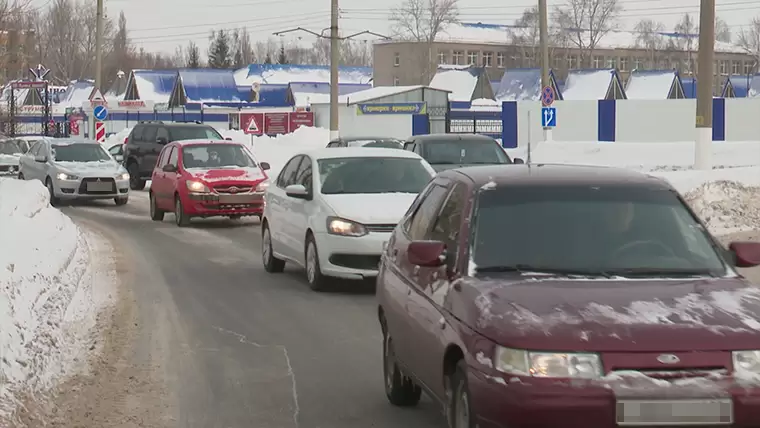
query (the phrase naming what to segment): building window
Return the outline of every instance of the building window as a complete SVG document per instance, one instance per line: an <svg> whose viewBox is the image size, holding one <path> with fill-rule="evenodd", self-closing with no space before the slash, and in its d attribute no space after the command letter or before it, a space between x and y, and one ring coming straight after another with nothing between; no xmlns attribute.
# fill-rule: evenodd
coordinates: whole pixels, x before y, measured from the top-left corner
<svg viewBox="0 0 760 428"><path fill-rule="evenodd" d="M633 65L633 69L635 70L639 70L643 68L643 63L644 63L643 59L639 57L635 57L634 60Z"/></svg>
<svg viewBox="0 0 760 428"><path fill-rule="evenodd" d="M496 59L497 61L497 67L502 68L504 68L505 64L505 54L502 52L498 52L497 55Z"/></svg>
<svg viewBox="0 0 760 428"><path fill-rule="evenodd" d="M744 73L742 74L749 75L753 74L754 64L753 62L745 62L744 65Z"/></svg>
<svg viewBox="0 0 760 428"><path fill-rule="evenodd" d="M660 59L658 63L658 67L657 68L661 70L665 70L669 68L668 67L669 63L667 59L663 58L664 59Z"/></svg>
<svg viewBox="0 0 760 428"><path fill-rule="evenodd" d="M533 67L533 63L534 59L532 54L527 52L523 53L521 66L524 67Z"/></svg>
<svg viewBox="0 0 760 428"><path fill-rule="evenodd" d="M732 61L731 68L732 66L732 70L731 74L735 75L739 75L741 71L741 62L739 61Z"/></svg>
<svg viewBox="0 0 760 428"><path fill-rule="evenodd" d="M608 57L606 61L606 67L609 68L617 68L617 57Z"/></svg>
<svg viewBox="0 0 760 428"><path fill-rule="evenodd" d="M619 67L620 71L626 72L629 71L629 58L627 57L621 57L619 61Z"/></svg>
<svg viewBox="0 0 760 428"><path fill-rule="evenodd" d="M396 67L400 66L400 55L397 51L395 54L394 52L394 66Z"/></svg>
<svg viewBox="0 0 760 428"><path fill-rule="evenodd" d="M464 53L460 51L454 51L453 54L453 64L456 65L463 65Z"/></svg>
<svg viewBox="0 0 760 428"><path fill-rule="evenodd" d="M560 55L554 55L552 58L552 68L558 69L562 68L564 62L564 58Z"/></svg>
<svg viewBox="0 0 760 428"><path fill-rule="evenodd" d="M720 61L719 62L719 70L721 75L727 75L728 73L728 61L722 60Z"/></svg>
<svg viewBox="0 0 760 428"><path fill-rule="evenodd" d="M467 54L468 64L471 65L477 65L478 61L478 52L474 51L469 51Z"/></svg>
<svg viewBox="0 0 760 428"><path fill-rule="evenodd" d="M604 59L602 56L594 56L593 61L593 68L597 69L601 69L603 67Z"/></svg>
<svg viewBox="0 0 760 428"><path fill-rule="evenodd" d="M438 52L438 63L439 65L444 64L446 64L447 58L446 52Z"/></svg>
<svg viewBox="0 0 760 428"><path fill-rule="evenodd" d="M483 66L486 67L492 67L493 65L493 53L491 52L484 52L483 55Z"/></svg>
<svg viewBox="0 0 760 428"><path fill-rule="evenodd" d="M394 76L393 81L393 85L395 86L399 86L400 84L400 79L396 76Z"/></svg>

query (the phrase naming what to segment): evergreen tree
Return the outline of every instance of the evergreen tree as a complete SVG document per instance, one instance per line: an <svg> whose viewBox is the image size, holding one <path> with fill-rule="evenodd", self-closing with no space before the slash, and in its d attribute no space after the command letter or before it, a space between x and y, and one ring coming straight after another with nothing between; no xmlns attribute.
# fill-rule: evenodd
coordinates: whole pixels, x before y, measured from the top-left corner
<svg viewBox="0 0 760 428"><path fill-rule="evenodd" d="M229 34L224 30L218 30L210 43L208 55L208 66L211 68L219 68L217 69L230 68L232 65L232 61L231 42Z"/></svg>
<svg viewBox="0 0 760 428"><path fill-rule="evenodd" d="M186 67L191 68L201 68L200 49L195 43L191 41L188 45L186 49Z"/></svg>
<svg viewBox="0 0 760 428"><path fill-rule="evenodd" d="M273 64L271 56L268 52L264 60L264 64Z"/></svg>
<svg viewBox="0 0 760 428"><path fill-rule="evenodd" d="M283 44L280 48L279 52L278 61L279 64L287 64L288 62L288 60L286 54L284 45Z"/></svg>

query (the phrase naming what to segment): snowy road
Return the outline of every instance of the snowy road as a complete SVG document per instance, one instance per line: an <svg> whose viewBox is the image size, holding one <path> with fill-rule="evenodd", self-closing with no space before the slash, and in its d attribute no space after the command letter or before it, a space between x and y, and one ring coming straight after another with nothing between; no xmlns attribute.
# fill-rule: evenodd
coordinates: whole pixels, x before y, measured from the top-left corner
<svg viewBox="0 0 760 428"><path fill-rule="evenodd" d="M258 223L234 223L226 220L207 220L184 230L176 227L170 214L161 224L149 220L147 192L135 192L126 207L115 207L112 202L62 208L64 212L83 225L105 230L122 252L124 273L138 304L134 347L126 361L115 361L116 365L130 364L132 370L121 370L128 378L84 388L82 394L98 396L109 405L100 413L97 406L75 407L84 401L70 396L69 417L89 428L88 419L96 426L211 428L270 428L441 427L445 422L430 400L424 400L418 409L404 410L391 407L384 396L381 369L381 339L372 291L363 286L358 291L345 286L336 293L317 294L308 289L301 271L291 268L281 275L269 275L261 268ZM98 418L83 416L94 409Z"/></svg>

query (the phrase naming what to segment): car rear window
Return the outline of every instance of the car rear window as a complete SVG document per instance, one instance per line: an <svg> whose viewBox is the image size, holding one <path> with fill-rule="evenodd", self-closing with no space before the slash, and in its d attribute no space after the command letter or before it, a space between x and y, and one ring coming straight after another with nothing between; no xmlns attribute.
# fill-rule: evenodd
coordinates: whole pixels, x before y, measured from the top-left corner
<svg viewBox="0 0 760 428"><path fill-rule="evenodd" d="M431 179L432 175L425 167L420 159L383 157L345 158L323 159L318 160L319 172L322 185L321 194L355 194L378 193L418 193Z"/></svg>
<svg viewBox="0 0 760 428"><path fill-rule="evenodd" d="M175 126L168 129L169 130L171 141L174 141L200 139L219 140L224 140L218 132L211 128L200 126Z"/></svg>
<svg viewBox="0 0 760 428"><path fill-rule="evenodd" d="M422 157L426 159L429 163L439 165L446 164L465 165L488 164L506 164L511 163L510 159L500 146L494 141L475 141L466 139L462 140L456 140L446 141L431 141L423 144Z"/></svg>
<svg viewBox="0 0 760 428"><path fill-rule="evenodd" d="M719 274L726 273L725 264L709 235L680 200L675 192L643 188L639 186L554 186L497 187L479 192L474 226L471 267L484 272L499 267L529 266L536 268L614 274L644 268L667 270L689 270Z"/></svg>

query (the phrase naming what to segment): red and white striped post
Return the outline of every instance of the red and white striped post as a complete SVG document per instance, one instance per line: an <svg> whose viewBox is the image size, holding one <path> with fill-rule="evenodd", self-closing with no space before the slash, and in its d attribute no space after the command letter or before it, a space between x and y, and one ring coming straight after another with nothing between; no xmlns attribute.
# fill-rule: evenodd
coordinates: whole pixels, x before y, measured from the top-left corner
<svg viewBox="0 0 760 428"><path fill-rule="evenodd" d="M95 126L95 140L99 143L103 144L106 140L106 134L105 123L101 121L96 121Z"/></svg>

